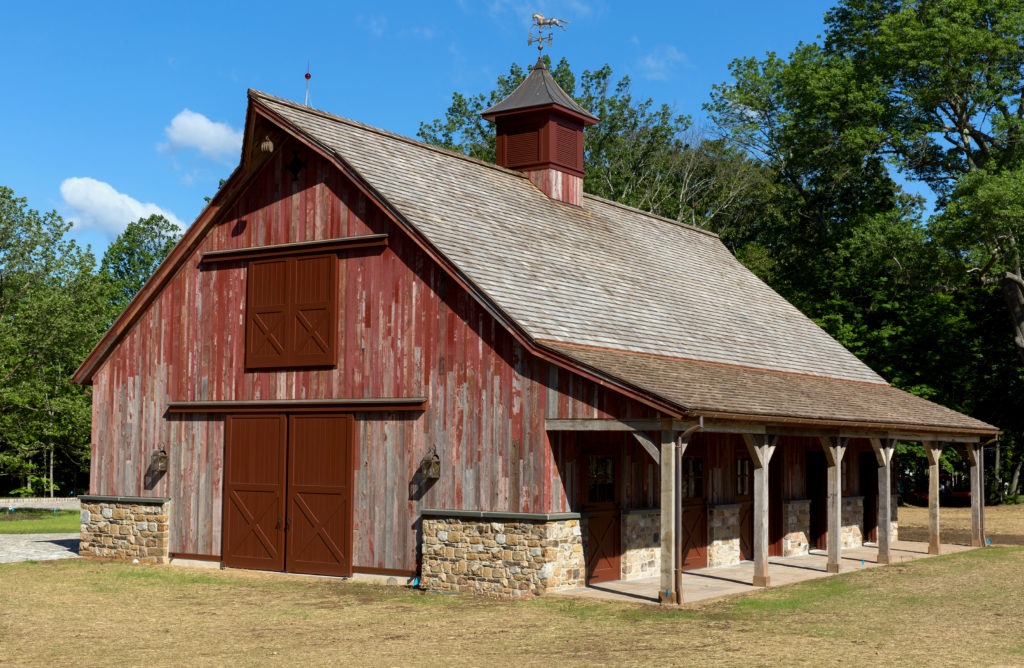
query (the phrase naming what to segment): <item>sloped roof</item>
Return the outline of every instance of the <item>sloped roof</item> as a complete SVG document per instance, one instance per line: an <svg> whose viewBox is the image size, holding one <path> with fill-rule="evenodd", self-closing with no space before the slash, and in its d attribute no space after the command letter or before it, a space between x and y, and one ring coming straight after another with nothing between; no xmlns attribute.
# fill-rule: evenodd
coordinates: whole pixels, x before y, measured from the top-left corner
<svg viewBox="0 0 1024 668"><path fill-rule="evenodd" d="M587 125L595 123L599 120L573 100L554 80L542 60L538 59L531 72L512 93L498 103L482 112L483 117L489 119L511 112L554 105L561 107L581 117Z"/></svg>
<svg viewBox="0 0 1024 668"><path fill-rule="evenodd" d="M689 411L814 421L995 432L993 426L895 389L738 262L714 234L588 195L578 207L550 200L521 173L497 167L261 93L250 92L253 100L349 165L384 200L464 274L536 343Z"/></svg>
<svg viewBox="0 0 1024 668"><path fill-rule="evenodd" d="M890 387L886 382L740 264L714 234L585 194L580 207L550 200L521 173L482 162L252 90L250 112L262 113L333 158L346 168L436 255L452 267L483 301L539 353L601 378L658 406L675 406L682 413L777 423L785 422L976 435L998 433L995 427ZM245 173L241 166L75 373L76 382L91 383L91 376L216 220L222 201Z"/></svg>

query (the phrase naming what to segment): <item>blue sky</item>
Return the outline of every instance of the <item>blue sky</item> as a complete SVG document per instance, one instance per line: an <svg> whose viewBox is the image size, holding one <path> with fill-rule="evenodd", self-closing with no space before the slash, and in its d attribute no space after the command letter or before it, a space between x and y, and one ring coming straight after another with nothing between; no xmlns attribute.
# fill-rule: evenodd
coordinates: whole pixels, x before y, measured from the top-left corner
<svg viewBox="0 0 1024 668"><path fill-rule="evenodd" d="M413 137L420 123L442 116L455 90L468 94L488 91L513 62L528 66L538 54L526 41L533 12L569 21L546 51L555 59L565 56L577 72L609 64L617 77L630 76L634 96L665 102L699 120L713 84L727 81L730 60L774 51L787 55L798 42L817 39L827 5L807 0L696 2L613 2L609 0L487 0L347 2L76 2L61 1L5 3L0 59L4 96L0 104L0 181L40 211L54 210L75 223L72 236L100 253L128 222L157 211L188 226L238 161L248 87L301 102L304 98L307 61L311 69L310 106Z"/></svg>

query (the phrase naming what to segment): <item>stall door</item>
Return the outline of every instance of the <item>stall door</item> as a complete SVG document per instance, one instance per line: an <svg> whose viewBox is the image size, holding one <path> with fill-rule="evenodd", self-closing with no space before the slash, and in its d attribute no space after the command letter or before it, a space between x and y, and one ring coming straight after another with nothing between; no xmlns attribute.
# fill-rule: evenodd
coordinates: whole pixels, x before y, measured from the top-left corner
<svg viewBox="0 0 1024 668"><path fill-rule="evenodd" d="M585 562L587 583L621 580L621 567L620 512L618 500L620 454L608 451L591 451L584 456L585 472L583 483L583 500L582 513L585 519L587 534Z"/></svg>
<svg viewBox="0 0 1024 668"><path fill-rule="evenodd" d="M702 452L697 456L686 456L682 458L680 475L682 492L681 496L682 528L681 541L683 570L699 569L707 567L707 513L707 507L705 477L705 459ZM693 447L693 451L699 451Z"/></svg>
<svg viewBox="0 0 1024 668"><path fill-rule="evenodd" d="M352 521L352 418L344 415L245 415L228 417L225 462L225 494L223 560L226 566L327 575L351 575Z"/></svg>

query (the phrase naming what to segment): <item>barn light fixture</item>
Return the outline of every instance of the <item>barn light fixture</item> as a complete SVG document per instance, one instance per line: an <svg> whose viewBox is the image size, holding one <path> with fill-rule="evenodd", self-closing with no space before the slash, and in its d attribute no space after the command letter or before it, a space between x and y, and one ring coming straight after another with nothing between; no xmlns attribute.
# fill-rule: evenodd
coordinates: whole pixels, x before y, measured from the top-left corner
<svg viewBox="0 0 1024 668"><path fill-rule="evenodd" d="M274 144L269 135L266 135L260 146L262 152L267 153L272 153L274 150Z"/></svg>
<svg viewBox="0 0 1024 668"><path fill-rule="evenodd" d="M435 448L431 447L430 451L425 455L420 464L420 469L424 478L430 480L436 480L440 478L440 461Z"/></svg>
<svg viewBox="0 0 1024 668"><path fill-rule="evenodd" d="M166 472L168 465L168 456L165 448L152 452L151 461L151 467L154 472Z"/></svg>

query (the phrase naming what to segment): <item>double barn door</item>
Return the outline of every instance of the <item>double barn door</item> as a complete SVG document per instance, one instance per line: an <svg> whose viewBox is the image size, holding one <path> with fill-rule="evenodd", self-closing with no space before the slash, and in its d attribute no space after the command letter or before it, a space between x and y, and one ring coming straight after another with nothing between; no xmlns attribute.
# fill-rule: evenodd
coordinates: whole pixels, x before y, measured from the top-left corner
<svg viewBox="0 0 1024 668"><path fill-rule="evenodd" d="M353 478L352 417L347 415L260 414L229 416L226 425L223 562L228 567L327 575L348 576L352 574L352 514Z"/></svg>

